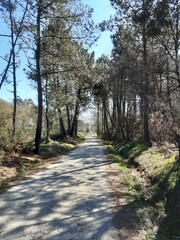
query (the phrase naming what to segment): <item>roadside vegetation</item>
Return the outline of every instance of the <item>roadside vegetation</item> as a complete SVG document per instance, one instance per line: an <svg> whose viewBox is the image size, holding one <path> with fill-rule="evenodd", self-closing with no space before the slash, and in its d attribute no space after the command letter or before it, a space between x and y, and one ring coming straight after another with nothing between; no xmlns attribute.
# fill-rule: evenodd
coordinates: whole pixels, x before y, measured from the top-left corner
<svg viewBox="0 0 180 240"><path fill-rule="evenodd" d="M180 186L179 182L180 176L179 170L180 166L180 65L180 8L179 1L171 1L167 0L157 1L147 1L111 0L112 5L116 11L115 18L101 24L102 30L109 29L114 29L115 31L112 36L113 47L111 57L103 56L97 60L96 68L99 73L98 78L93 87L94 101L97 107L97 135L106 141L110 141L113 146L108 146L108 150L113 156L114 161L118 162L123 178L123 182L127 189L127 193L131 194L134 198L131 204L135 209L135 214L139 214L139 219L143 228L147 230L147 235L146 239L180 239Z"/></svg>
<svg viewBox="0 0 180 240"><path fill-rule="evenodd" d="M29 142L20 146L20 144L18 150L13 152L9 152L1 150L0 153L0 192L4 190L9 186L10 186L16 182L23 179L34 172L34 171L47 166L47 164L54 161L59 159L61 155L65 154L76 147L85 140L85 133L80 133L74 138L66 138L65 140L61 141L58 134L51 135L51 141L48 143L42 139L40 146L41 153L38 155L34 155L33 150L33 142Z"/></svg>
<svg viewBox="0 0 180 240"><path fill-rule="evenodd" d="M73 147L78 135L80 123L80 114L90 106L94 106L93 120L87 115L86 124L81 122L83 128L88 131L96 129L98 137L111 142L108 149L114 159L118 163L123 174L123 182L130 194L134 198L133 205L144 227L148 229L147 239L180 239L180 186L179 182L180 152L180 5L178 0L138 0L110 0L116 13L108 21L104 21L95 27L92 17L93 10L79 0L53 1L47 0L11 0L0 2L0 17L6 34L0 34L6 45L7 52L0 56L1 67L0 78L0 89L7 84L12 90L12 103L0 99L0 144L1 164L3 171L0 175L2 185L6 185L13 178L22 175L30 168L68 151ZM97 41L99 31L113 31L111 36L113 47L110 57L103 55L96 59L95 53L91 51L91 46ZM21 99L18 95L18 87L19 77L17 73L17 68L25 72L31 84L37 91L37 104L30 99ZM26 69L19 60L24 52L26 57Z"/></svg>
<svg viewBox="0 0 180 240"><path fill-rule="evenodd" d="M180 235L180 220L178 212L179 210L179 188L180 186L179 171L177 159L177 151L173 151L170 147L165 149L156 146L146 149L141 141L135 141L124 146L113 146L112 142L105 141L110 158L118 164L119 174L121 180L126 189L129 196L129 200L132 211L135 211L138 218L137 225L136 227L143 232L144 239L155 239L164 240L177 239Z"/></svg>

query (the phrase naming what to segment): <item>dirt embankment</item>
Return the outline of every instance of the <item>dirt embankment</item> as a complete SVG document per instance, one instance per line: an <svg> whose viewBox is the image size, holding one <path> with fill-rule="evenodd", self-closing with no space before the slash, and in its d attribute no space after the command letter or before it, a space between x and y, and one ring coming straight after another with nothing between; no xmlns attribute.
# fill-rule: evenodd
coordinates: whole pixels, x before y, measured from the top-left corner
<svg viewBox="0 0 180 240"><path fill-rule="evenodd" d="M179 195L180 191L180 184L178 172L177 151L173 149L167 151L161 148L153 147L145 151L142 146L137 144L128 145L119 149L115 148L110 145L107 146L110 158L115 162L109 166L109 173L110 184L114 190L114 199L119 209L119 214L124 216L123 221L120 221L119 227L122 239L163 239L169 240L175 237L180 237L180 213L179 209L180 203Z"/></svg>
<svg viewBox="0 0 180 240"><path fill-rule="evenodd" d="M11 153L9 152L5 152L1 151L0 154L0 191L3 192L7 187L12 185L18 181L23 179L27 176L28 176L37 170L44 167L51 162L57 159L62 155L74 148L84 140L78 140L80 141L74 140L72 138L71 142L70 140L66 143L51 141L49 144L45 144L41 146L41 150L40 155L34 155L32 150L30 146L28 149L27 147L25 151L19 151Z"/></svg>

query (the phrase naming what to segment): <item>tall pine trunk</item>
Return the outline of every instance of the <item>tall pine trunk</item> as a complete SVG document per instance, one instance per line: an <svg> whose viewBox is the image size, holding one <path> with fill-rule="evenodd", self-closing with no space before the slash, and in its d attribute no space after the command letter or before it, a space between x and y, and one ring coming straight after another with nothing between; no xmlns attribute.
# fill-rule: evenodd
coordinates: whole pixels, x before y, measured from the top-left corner
<svg viewBox="0 0 180 240"><path fill-rule="evenodd" d="M58 108L59 120L60 132L60 136L61 140L64 140L66 137L66 133L63 120L62 115L60 108Z"/></svg>
<svg viewBox="0 0 180 240"><path fill-rule="evenodd" d="M70 133L70 137L76 136L75 135L75 131L77 127L78 115L79 108L79 104L78 99L76 102L75 111L72 124L71 127Z"/></svg>
<svg viewBox="0 0 180 240"><path fill-rule="evenodd" d="M143 111L144 116L143 120L144 132L144 143L146 147L150 147L151 145L149 130L149 98L148 100L149 92L149 78L147 70L147 36L146 31L147 33L146 27L146 23L145 18L144 16L142 33L143 45L143 56L144 74L144 91L143 98L144 102ZM145 0L143 0L143 8L144 14L145 16L146 10L146 4Z"/></svg>
<svg viewBox="0 0 180 240"><path fill-rule="evenodd" d="M36 22L36 79L37 83L38 99L38 111L37 122L35 140L35 147L34 152L35 154L39 154L40 143L42 131L42 117L43 107L42 94L42 90L41 73L40 69L41 47L41 32L40 25L42 6L42 0L39 0L38 7L37 17Z"/></svg>
<svg viewBox="0 0 180 240"><path fill-rule="evenodd" d="M66 106L67 120L67 126L68 130L67 128L67 134L70 135L71 123L70 115L69 108L69 103L67 103ZM66 97L69 96L67 95L68 93L67 83L65 86L65 91Z"/></svg>
<svg viewBox="0 0 180 240"><path fill-rule="evenodd" d="M76 133L78 121L79 107L79 100L81 92L81 89L78 90L78 91L76 104L75 109L73 120L70 132L70 137L73 137Z"/></svg>
<svg viewBox="0 0 180 240"><path fill-rule="evenodd" d="M69 110L69 106L70 105L66 104L66 108L67 118L67 126L68 124L67 128L68 126L67 132L69 136L70 134L71 126L71 122Z"/></svg>
<svg viewBox="0 0 180 240"><path fill-rule="evenodd" d="M107 114L107 107L106 98L107 97L103 96L103 114L104 128L104 135L105 139L109 139L110 136L109 131L108 121Z"/></svg>
<svg viewBox="0 0 180 240"><path fill-rule="evenodd" d="M97 107L97 136L100 136L100 104L98 100Z"/></svg>
<svg viewBox="0 0 180 240"><path fill-rule="evenodd" d="M15 48L14 31L14 25L13 21L12 10L10 9L9 15L10 13L11 30L11 41L12 51L11 49L12 53L12 59L13 75L13 120L12 118L13 128L12 133L13 137L13 141L15 140L16 132L16 120L17 104L17 89L16 72L16 63ZM12 5L11 0L9 0L9 6L11 6Z"/></svg>
<svg viewBox="0 0 180 240"><path fill-rule="evenodd" d="M46 75L46 79L45 94L46 109L45 113L46 119L46 143L49 143L50 141L50 128L49 113L49 106L48 91L48 78Z"/></svg>

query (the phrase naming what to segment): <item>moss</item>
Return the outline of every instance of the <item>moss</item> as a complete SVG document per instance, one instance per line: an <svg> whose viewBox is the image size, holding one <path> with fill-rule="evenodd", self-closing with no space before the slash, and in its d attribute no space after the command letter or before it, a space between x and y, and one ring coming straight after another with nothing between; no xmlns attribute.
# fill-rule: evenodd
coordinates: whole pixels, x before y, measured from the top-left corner
<svg viewBox="0 0 180 240"><path fill-rule="evenodd" d="M5 187L3 186L8 186L9 183L9 179L5 179L0 181L0 186Z"/></svg>
<svg viewBox="0 0 180 240"><path fill-rule="evenodd" d="M113 142L111 141L104 141L104 144L107 145L113 145Z"/></svg>
<svg viewBox="0 0 180 240"><path fill-rule="evenodd" d="M107 147L106 148L109 154L117 154L117 150L111 145L107 145Z"/></svg>
<svg viewBox="0 0 180 240"><path fill-rule="evenodd" d="M167 164L171 164L174 163L176 156L176 154L172 154L172 156L166 159L167 163Z"/></svg>
<svg viewBox="0 0 180 240"><path fill-rule="evenodd" d="M136 191L134 192L141 190L142 188L141 184L140 183L136 177L131 175L129 171L129 174L127 171L127 173L124 177L123 182L128 188L130 191Z"/></svg>

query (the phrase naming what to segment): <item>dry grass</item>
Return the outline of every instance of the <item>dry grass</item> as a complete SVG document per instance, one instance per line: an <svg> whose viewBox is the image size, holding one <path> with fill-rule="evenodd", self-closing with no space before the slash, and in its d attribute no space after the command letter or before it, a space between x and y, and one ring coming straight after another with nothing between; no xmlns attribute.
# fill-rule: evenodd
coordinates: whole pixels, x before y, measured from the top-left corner
<svg viewBox="0 0 180 240"><path fill-rule="evenodd" d="M76 141L71 140L70 143L65 143L61 142L53 141L48 144L42 144L41 149L40 155L34 155L32 149L28 148L28 151L25 153L19 152L21 151L14 153L9 153L1 151L0 154L0 190L3 190L12 185L17 181L21 180L27 176L31 174L37 169L45 167L51 162L57 160L58 160L61 155L65 154L77 146L78 143L82 142L82 140L79 141L75 140Z"/></svg>

